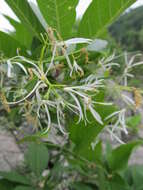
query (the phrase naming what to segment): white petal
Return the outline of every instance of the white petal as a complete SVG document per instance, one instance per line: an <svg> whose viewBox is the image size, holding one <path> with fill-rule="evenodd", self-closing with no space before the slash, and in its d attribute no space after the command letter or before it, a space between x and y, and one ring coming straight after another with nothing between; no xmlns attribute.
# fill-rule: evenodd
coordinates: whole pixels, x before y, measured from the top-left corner
<svg viewBox="0 0 143 190"><path fill-rule="evenodd" d="M62 125L61 127L60 117L60 113L59 106L57 106L57 119L58 125L60 129L61 132L65 135L69 134L64 131Z"/></svg>
<svg viewBox="0 0 143 190"><path fill-rule="evenodd" d="M105 121L116 115L120 113L120 111L115 111L117 112L114 112L108 116L104 119Z"/></svg>
<svg viewBox="0 0 143 190"><path fill-rule="evenodd" d="M122 97L125 102L129 105L135 105L135 102L129 97L123 94L122 93Z"/></svg>
<svg viewBox="0 0 143 190"><path fill-rule="evenodd" d="M54 61L54 60L56 53L57 46L55 44L53 51L51 61L51 63L50 63L46 72L45 75L47 75L47 74L53 65Z"/></svg>
<svg viewBox="0 0 143 190"><path fill-rule="evenodd" d="M92 103L102 105L113 105L113 103L100 102L92 101Z"/></svg>
<svg viewBox="0 0 143 190"><path fill-rule="evenodd" d="M84 103L84 112L85 118L88 123L92 123L88 120L87 116L86 111L86 105Z"/></svg>
<svg viewBox="0 0 143 190"><path fill-rule="evenodd" d="M34 68L32 68L32 72L40 79L41 77L40 73Z"/></svg>
<svg viewBox="0 0 143 190"><path fill-rule="evenodd" d="M124 144L126 144L121 140L120 140L118 136L117 136L113 133L112 132L110 129L107 129L107 130L119 143Z"/></svg>
<svg viewBox="0 0 143 190"><path fill-rule="evenodd" d="M7 104L11 105L18 104L22 102L31 96L35 91L38 87L41 82L42 81L38 81L34 88L32 90L27 96L20 100L15 102L7 102Z"/></svg>
<svg viewBox="0 0 143 190"><path fill-rule="evenodd" d="M73 67L70 60L68 55L65 49L64 50L64 55L65 57L69 67L72 72L73 68Z"/></svg>
<svg viewBox="0 0 143 190"><path fill-rule="evenodd" d="M45 108L48 120L48 126L46 131L50 131L49 130L51 126L51 119L48 107L45 105Z"/></svg>
<svg viewBox="0 0 143 190"><path fill-rule="evenodd" d="M127 73L126 76L133 78L135 76L133 74Z"/></svg>
<svg viewBox="0 0 143 190"><path fill-rule="evenodd" d="M102 125L103 125L102 119L101 118L99 114L95 111L91 105L88 106L94 118Z"/></svg>
<svg viewBox="0 0 143 190"><path fill-rule="evenodd" d="M81 38L74 38L67 40L63 43L68 46L69 45L74 44L78 44L85 43L89 44L93 41L91 39Z"/></svg>
<svg viewBox="0 0 143 190"><path fill-rule="evenodd" d="M27 63L28 63L35 67L39 73L41 72L39 68L36 64L22 56L17 57L19 58Z"/></svg>
<svg viewBox="0 0 143 190"><path fill-rule="evenodd" d="M21 63L17 62L13 62L13 64L15 64L19 66L24 72L27 76L28 74L26 69Z"/></svg>
<svg viewBox="0 0 143 190"><path fill-rule="evenodd" d="M12 72L11 71L13 67L10 60L7 61L8 68L7 73L7 77L10 78L12 77Z"/></svg>
<svg viewBox="0 0 143 190"><path fill-rule="evenodd" d="M72 93L68 93L71 95L75 102L78 108L79 112L79 117L78 124L81 120L82 118L83 120L83 114L81 106L79 101L76 96Z"/></svg>
<svg viewBox="0 0 143 190"><path fill-rule="evenodd" d="M136 62L138 63L135 63L131 66L133 67L138 66L143 64L143 62Z"/></svg>

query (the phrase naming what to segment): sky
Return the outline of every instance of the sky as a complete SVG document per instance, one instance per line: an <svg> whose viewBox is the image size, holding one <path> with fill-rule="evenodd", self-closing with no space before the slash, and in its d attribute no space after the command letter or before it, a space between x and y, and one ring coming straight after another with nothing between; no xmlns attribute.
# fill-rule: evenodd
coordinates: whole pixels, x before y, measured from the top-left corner
<svg viewBox="0 0 143 190"><path fill-rule="evenodd" d="M0 30L4 30L6 29L10 30L14 30L14 29L9 23L2 15L3 14L5 14L12 17L13 18L17 20L16 16L14 14L11 10L7 5L4 0L0 0ZM82 15L92 0L80 0L80 1L77 7L77 17L83 16ZM133 8L137 7L141 5L143 5L143 0L137 0L136 3L133 4L132 7ZM28 0L31 1L36 1L34 0Z"/></svg>

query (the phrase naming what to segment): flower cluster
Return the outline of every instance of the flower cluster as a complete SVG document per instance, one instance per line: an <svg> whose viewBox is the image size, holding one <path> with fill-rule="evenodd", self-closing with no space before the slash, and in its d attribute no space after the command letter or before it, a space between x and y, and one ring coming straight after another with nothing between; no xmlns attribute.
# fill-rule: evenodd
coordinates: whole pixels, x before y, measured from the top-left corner
<svg viewBox="0 0 143 190"><path fill-rule="evenodd" d="M111 107L112 103L101 102L95 100L95 94L99 93L102 89L106 90L108 85L108 78L105 83L105 79L104 76L97 76L96 74L90 73L84 77L84 68L79 65L77 60L74 56L74 52L69 52L69 46L73 46L73 48L78 44L86 44L91 46L93 41L89 39L80 38L76 38L65 41L57 41L54 37L51 49L51 58L49 59L43 60L43 56L44 52L47 47L47 40L44 39L44 46L41 52L40 60L38 61L31 60L23 56L18 55L18 56L2 61L7 64L7 77L10 78L14 77L14 66L19 67L24 74L27 82L35 77L36 81L34 87L29 91L25 89L23 92L21 88L19 92L22 92L22 98L17 100L17 96L15 95L12 101L7 102L8 106L21 104L23 106L25 101L31 102L33 105L30 111L35 112L39 121L40 128L42 125L43 115L48 128L43 132L47 133L51 127L53 122L52 116L53 112L56 116L57 124L60 130L63 134L67 134L64 128L65 114L65 110L73 113L78 116L78 122L84 121L86 125L89 121L87 115L87 109L93 117L100 125L105 126L108 120L110 124L107 128L107 131L111 134L111 138L115 138L117 140L121 143L123 143L121 139L120 140L116 134L116 130L118 132L122 131L128 134L127 130L126 119L126 113L129 107L135 106L136 102L126 94L122 93L120 97L125 104L124 108L119 108L119 111L115 111L104 119L101 116L96 110L96 105L107 105ZM63 80L63 83L51 82L50 78L54 69L55 69L60 62L61 58L64 60L70 81L70 84ZM128 77L133 77L133 75L129 73L133 67L143 64L143 62L134 62L135 58L141 55L136 55L131 57L129 61L126 52L125 55L125 68L123 74L121 78L124 82L123 88L127 86L127 81ZM102 58L98 60L98 65L103 72L110 71L114 65L120 68L120 64L115 61L117 57L116 58L115 53L110 56ZM73 81L73 73L81 77L77 81ZM116 85L119 86L120 84Z"/></svg>

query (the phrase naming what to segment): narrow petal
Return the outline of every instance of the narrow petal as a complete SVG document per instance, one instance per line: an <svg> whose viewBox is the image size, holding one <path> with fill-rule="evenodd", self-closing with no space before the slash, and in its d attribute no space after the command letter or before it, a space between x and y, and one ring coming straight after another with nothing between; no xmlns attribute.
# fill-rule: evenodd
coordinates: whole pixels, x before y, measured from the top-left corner
<svg viewBox="0 0 143 190"><path fill-rule="evenodd" d="M98 122L98 124L99 122L102 126L103 124L102 120L99 114L95 111L91 105L88 106L93 116Z"/></svg>
<svg viewBox="0 0 143 190"><path fill-rule="evenodd" d="M38 81L37 83L31 92L26 96L22 99L18 101L14 102L6 102L10 105L18 104L24 101L32 95L38 87L41 82L42 81Z"/></svg>

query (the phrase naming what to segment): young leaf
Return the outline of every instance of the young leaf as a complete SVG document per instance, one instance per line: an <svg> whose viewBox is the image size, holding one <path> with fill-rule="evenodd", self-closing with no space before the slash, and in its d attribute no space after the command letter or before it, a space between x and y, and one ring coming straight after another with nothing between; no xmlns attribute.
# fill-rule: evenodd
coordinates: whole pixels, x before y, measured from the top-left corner
<svg viewBox="0 0 143 190"><path fill-rule="evenodd" d="M30 169L38 176L39 176L46 167L48 162L49 157L48 150L45 146L41 144L31 143L29 146L28 150L25 156L25 158Z"/></svg>
<svg viewBox="0 0 143 190"><path fill-rule="evenodd" d="M134 148L140 145L141 145L142 142L140 141L137 141L133 142L126 144L121 145L118 147L112 150L112 151L108 156L108 158L107 158L110 169L114 171L119 170L125 169L126 165L127 166L129 158Z"/></svg>
<svg viewBox="0 0 143 190"><path fill-rule="evenodd" d="M72 28L74 23L75 23L76 12L75 9L78 2L78 0L62 0L64 1L58 0L37 0L39 7L43 15L49 26L56 29L63 39L69 38L71 35Z"/></svg>
<svg viewBox="0 0 143 190"><path fill-rule="evenodd" d="M103 32L105 32L105 30L121 13L132 4L137 0L93 0L91 4L89 6L83 17L79 26L78 32L78 36L87 37L89 38L94 37L100 37Z"/></svg>

